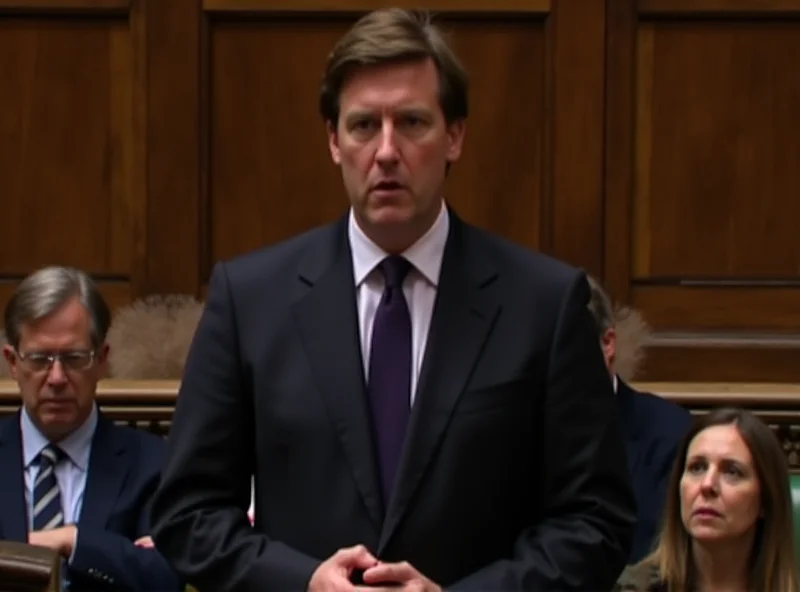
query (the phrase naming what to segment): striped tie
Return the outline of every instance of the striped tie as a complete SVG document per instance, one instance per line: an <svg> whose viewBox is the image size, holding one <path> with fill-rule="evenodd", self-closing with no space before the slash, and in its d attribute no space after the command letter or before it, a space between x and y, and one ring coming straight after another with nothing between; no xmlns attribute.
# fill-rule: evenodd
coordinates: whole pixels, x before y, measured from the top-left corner
<svg viewBox="0 0 800 592"><path fill-rule="evenodd" d="M33 496L33 531L48 530L63 526L64 518L61 503L61 495L54 470L56 465L64 458L63 450L50 443L39 455L39 471L35 482Z"/></svg>

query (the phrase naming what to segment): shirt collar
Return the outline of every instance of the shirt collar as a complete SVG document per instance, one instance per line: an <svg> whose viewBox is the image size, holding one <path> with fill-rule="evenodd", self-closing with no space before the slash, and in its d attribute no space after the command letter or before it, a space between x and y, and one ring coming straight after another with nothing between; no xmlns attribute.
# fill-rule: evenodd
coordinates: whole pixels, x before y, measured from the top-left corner
<svg viewBox="0 0 800 592"><path fill-rule="evenodd" d="M402 254L426 280L434 286L438 285L445 246L449 231L449 215L443 200L441 209L434 223L423 236L406 250ZM370 239L360 228L351 209L348 224L348 232L352 253L355 283L358 287L374 269L388 254Z"/></svg>
<svg viewBox="0 0 800 592"><path fill-rule="evenodd" d="M57 443L73 464L83 472L87 472L91 447L91 443L98 421L98 414L96 405L93 406L89 416L82 425L65 438ZM38 457L41 452L50 442L37 428L28 414L27 409L23 406L20 419L22 438L24 467L27 469Z"/></svg>

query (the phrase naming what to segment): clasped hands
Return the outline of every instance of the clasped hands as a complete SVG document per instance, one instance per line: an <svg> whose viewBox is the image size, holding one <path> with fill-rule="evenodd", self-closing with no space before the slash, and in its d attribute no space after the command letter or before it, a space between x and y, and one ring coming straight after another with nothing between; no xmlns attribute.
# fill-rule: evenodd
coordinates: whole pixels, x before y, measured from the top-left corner
<svg viewBox="0 0 800 592"><path fill-rule="evenodd" d="M442 592L441 587L428 579L407 562L389 563L379 562L362 544L340 550L320 565L313 574L309 583L309 592L375 592L405 590L411 592ZM351 580L353 573L363 571L363 585L354 584Z"/></svg>

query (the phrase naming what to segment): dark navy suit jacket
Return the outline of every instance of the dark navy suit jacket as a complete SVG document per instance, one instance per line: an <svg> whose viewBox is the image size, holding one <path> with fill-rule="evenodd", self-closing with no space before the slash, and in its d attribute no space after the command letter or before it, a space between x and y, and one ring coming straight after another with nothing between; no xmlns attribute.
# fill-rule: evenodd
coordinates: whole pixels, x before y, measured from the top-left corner
<svg viewBox="0 0 800 592"><path fill-rule="evenodd" d="M306 590L313 571L339 548L362 543L382 561L406 561L451 592L609 590L628 558L636 518L622 435L610 381L587 305L590 291L583 272L469 226L452 213L424 357L393 495L383 500L359 335L357 300L346 215L336 223L215 266L209 284L207 304L188 358L170 434L168 460L153 505L153 537L165 557L201 592L292 592ZM256 520L253 529L246 516L254 473Z"/></svg>
<svg viewBox="0 0 800 592"><path fill-rule="evenodd" d="M83 503L79 520L77 541L72 560L66 568L71 589L83 592L120 590L140 592L181 590L183 586L164 558L154 549L137 548L132 543L138 538L149 534L149 501L158 483L165 454L165 442L157 436L129 428L117 426L101 415L93 438ZM0 421L0 470L3 476L3 484L0 488L0 539L26 542L28 533L24 491L24 473L19 412Z"/></svg>
<svg viewBox="0 0 800 592"><path fill-rule="evenodd" d="M679 445L690 427L692 419L688 410L657 395L636 391L623 381L618 379L617 399L621 422L624 429L631 482L638 506L637 523L630 563L637 562L650 552L660 529L661 516L666 502L668 483Z"/></svg>

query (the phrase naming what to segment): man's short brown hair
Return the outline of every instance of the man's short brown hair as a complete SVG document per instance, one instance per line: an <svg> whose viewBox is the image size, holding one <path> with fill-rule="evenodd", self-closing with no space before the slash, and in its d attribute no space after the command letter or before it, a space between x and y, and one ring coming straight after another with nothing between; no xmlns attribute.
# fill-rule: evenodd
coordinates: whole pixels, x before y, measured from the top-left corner
<svg viewBox="0 0 800 592"><path fill-rule="evenodd" d="M467 118L468 111L468 76L455 54L447 44L440 30L433 24L428 12L390 8L371 12L359 19L337 43L328 57L320 95L320 111L324 120L336 126L339 116L341 90L348 77L354 70L365 67L429 59L433 61L439 74L439 101L447 123Z"/></svg>
<svg viewBox="0 0 800 592"><path fill-rule="evenodd" d="M595 322L597 332L601 340L607 330L615 325L614 310L610 298L597 279L591 276L587 276L590 288L590 299L588 306Z"/></svg>

